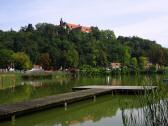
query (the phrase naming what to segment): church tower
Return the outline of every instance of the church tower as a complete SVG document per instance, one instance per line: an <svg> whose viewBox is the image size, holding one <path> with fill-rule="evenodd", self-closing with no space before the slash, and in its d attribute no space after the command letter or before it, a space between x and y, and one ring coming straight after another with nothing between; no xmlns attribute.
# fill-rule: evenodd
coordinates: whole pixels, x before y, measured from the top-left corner
<svg viewBox="0 0 168 126"><path fill-rule="evenodd" d="M60 22L60 26L64 26L64 23L61 17Z"/></svg>

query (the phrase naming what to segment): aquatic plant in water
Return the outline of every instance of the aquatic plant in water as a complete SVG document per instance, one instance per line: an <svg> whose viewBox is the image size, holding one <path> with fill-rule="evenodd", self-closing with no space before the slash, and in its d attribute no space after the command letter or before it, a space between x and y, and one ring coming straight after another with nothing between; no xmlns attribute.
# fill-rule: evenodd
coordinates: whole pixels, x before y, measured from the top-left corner
<svg viewBox="0 0 168 126"><path fill-rule="evenodd" d="M167 91L165 87L161 87L160 90L158 90L154 91L149 94L150 93L147 93L143 96L137 96L137 97L139 100L139 104L140 104L144 107L142 107L138 109L132 109L130 110L122 108L122 117L124 126L168 126L168 100L166 95L167 93Z"/></svg>

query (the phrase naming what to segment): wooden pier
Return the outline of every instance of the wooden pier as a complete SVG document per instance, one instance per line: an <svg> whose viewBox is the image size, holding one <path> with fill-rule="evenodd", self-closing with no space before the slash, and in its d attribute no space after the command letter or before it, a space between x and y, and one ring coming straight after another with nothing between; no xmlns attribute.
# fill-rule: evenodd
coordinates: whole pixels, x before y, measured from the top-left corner
<svg viewBox="0 0 168 126"><path fill-rule="evenodd" d="M72 89L79 90L81 91L79 91L67 93L51 96L46 97L24 102L17 103L4 105L0 105L0 121L12 119L12 120L16 118L15 117L42 110L54 107L63 106L66 108L68 104L79 101L91 98L96 99L96 96L106 94L112 93L115 91L126 91L129 93L130 91L136 93L147 90L148 92L157 88L156 86L144 86L146 87L138 86L82 86L80 87L76 87Z"/></svg>
<svg viewBox="0 0 168 126"><path fill-rule="evenodd" d="M137 93L139 91L143 91L141 92L145 91L149 91L157 88L157 86L115 86L101 85L92 85L90 86L84 86L74 87L71 89L75 90L79 90L94 89L111 89L113 91L120 91L120 90L128 92L131 91Z"/></svg>

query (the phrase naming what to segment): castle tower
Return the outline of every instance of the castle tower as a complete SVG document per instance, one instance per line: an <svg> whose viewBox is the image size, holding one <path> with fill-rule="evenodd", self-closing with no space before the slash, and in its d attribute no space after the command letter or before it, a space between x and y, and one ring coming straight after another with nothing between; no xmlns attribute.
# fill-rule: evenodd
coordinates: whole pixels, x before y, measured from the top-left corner
<svg viewBox="0 0 168 126"><path fill-rule="evenodd" d="M61 17L60 22L60 26L64 26L64 23Z"/></svg>

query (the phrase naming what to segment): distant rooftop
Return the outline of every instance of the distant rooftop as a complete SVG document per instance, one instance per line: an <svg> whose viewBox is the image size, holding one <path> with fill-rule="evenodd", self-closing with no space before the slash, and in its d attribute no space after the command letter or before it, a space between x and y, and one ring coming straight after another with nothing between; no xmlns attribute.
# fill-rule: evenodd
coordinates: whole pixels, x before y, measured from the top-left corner
<svg viewBox="0 0 168 126"><path fill-rule="evenodd" d="M60 26L65 26L71 29L77 29L77 28L81 29L82 32L90 33L92 31L91 27L82 26L79 24L75 24L71 23L63 22L62 18L60 21Z"/></svg>

